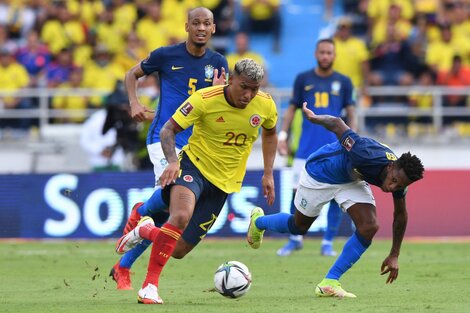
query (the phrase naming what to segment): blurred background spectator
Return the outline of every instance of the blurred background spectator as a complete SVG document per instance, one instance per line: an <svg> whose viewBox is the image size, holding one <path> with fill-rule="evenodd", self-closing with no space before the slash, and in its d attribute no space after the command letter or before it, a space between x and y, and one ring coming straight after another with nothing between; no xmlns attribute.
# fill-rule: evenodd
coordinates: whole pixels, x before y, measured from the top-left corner
<svg viewBox="0 0 470 313"><path fill-rule="evenodd" d="M387 30L386 39L375 47L372 52L371 65L371 72L369 78L369 83L374 86L389 85L400 85L405 86L413 84L413 77L411 73L411 65L414 60L411 50L408 44L397 31L394 25L388 25Z"/></svg>
<svg viewBox="0 0 470 313"><path fill-rule="evenodd" d="M459 55L454 55L450 69L446 70L442 70L438 72L437 83L440 85L451 87L466 87L470 86L470 67L462 65L462 57ZM444 106L455 107L462 107L467 106L467 96L463 95L448 95L444 97Z"/></svg>
<svg viewBox="0 0 470 313"><path fill-rule="evenodd" d="M30 87L43 87L45 84L39 81L44 73L44 71L51 61L52 57L46 45L45 45L39 40L39 36L36 30L31 30L26 36L26 42L17 50L16 57L17 61L25 67L28 73L30 80Z"/></svg>
<svg viewBox="0 0 470 313"><path fill-rule="evenodd" d="M47 87L53 88L58 86L63 83L68 82L70 74L76 67L73 61L73 51L71 47L63 47L57 54L53 56L53 61L45 65L45 72Z"/></svg>
<svg viewBox="0 0 470 313"><path fill-rule="evenodd" d="M336 58L334 64L334 70L339 72L349 77L352 82L354 87L359 90L362 95L365 94L365 87L367 83L365 80L369 77L369 53L366 45L364 41L352 35L352 20L348 17L343 17L338 22L334 38L336 53Z"/></svg>
<svg viewBox="0 0 470 313"><path fill-rule="evenodd" d="M279 11L281 2L278 0L241 0L241 3L244 13L242 24L242 30L247 33L270 33L274 38L273 49L276 53L281 51L280 39L281 35L281 16Z"/></svg>
<svg viewBox="0 0 470 313"><path fill-rule="evenodd" d="M83 88L83 72L81 68L76 68L69 74L69 79L65 82L59 84L57 88L62 92L60 95L55 96L52 100L52 108L56 109L75 110L75 112L71 113L66 117L56 118L55 121L57 123L80 123L84 121L86 117L86 110L88 107L88 97L82 96L71 96L67 94L67 91L71 89Z"/></svg>
<svg viewBox="0 0 470 313"><path fill-rule="evenodd" d="M261 83L261 87L266 87L269 81L268 74L264 58L259 54L249 49L249 35L243 32L240 32L236 34L234 39L235 43L235 52L231 53L226 56L230 72L233 71L235 64L240 60L246 58L250 58L254 60L261 65L262 65L265 71L263 80Z"/></svg>
<svg viewBox="0 0 470 313"><path fill-rule="evenodd" d="M28 87L29 81L28 73L25 67L16 61L12 51L4 47L0 47L0 85L3 90L11 92L19 92L21 88ZM32 103L30 98L17 97L11 96L0 97L0 108L15 109L28 109L32 108ZM23 130L27 130L32 124L32 120L28 118L29 119L21 119L1 120L1 124L2 128L15 128Z"/></svg>

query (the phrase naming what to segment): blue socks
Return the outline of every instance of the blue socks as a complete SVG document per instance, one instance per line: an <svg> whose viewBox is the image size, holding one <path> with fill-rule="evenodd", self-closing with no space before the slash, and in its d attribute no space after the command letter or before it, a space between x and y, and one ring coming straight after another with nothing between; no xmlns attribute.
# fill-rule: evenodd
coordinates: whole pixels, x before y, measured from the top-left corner
<svg viewBox="0 0 470 313"><path fill-rule="evenodd" d="M127 268L131 268L132 265L136 260L146 249L152 242L149 240L143 240L142 242L129 251L123 255L119 262L119 266L122 267Z"/></svg>
<svg viewBox="0 0 470 313"><path fill-rule="evenodd" d="M279 213L275 214L262 216L256 219L255 225L260 229L269 230L274 231L280 233L290 233L296 235L301 234L300 230L296 227L294 220L294 215L285 213Z"/></svg>
<svg viewBox="0 0 470 313"><path fill-rule="evenodd" d="M168 209L168 206L163 199L162 194L162 190L163 189L159 188L154 191L152 195L142 206L138 208L138 213L142 216L150 216L155 213Z"/></svg>
<svg viewBox="0 0 470 313"><path fill-rule="evenodd" d="M357 262L362 255L367 249L370 246L371 242L362 237L359 233L355 232L349 239L346 243L341 254L331 268L326 276L327 279L339 280L342 275Z"/></svg>
<svg viewBox="0 0 470 313"><path fill-rule="evenodd" d="M327 227L324 234L323 239L327 241L332 241L336 235L338 231L342 216L342 211L336 201L332 200L329 207L327 217Z"/></svg>

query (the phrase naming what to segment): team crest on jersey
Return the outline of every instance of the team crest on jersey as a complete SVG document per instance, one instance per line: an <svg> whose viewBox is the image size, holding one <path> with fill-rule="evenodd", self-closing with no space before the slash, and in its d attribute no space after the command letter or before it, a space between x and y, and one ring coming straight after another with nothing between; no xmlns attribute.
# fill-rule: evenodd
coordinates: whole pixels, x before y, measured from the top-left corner
<svg viewBox="0 0 470 313"><path fill-rule="evenodd" d="M307 200L304 198L303 197L300 203L300 206L305 209L306 209L307 205Z"/></svg>
<svg viewBox="0 0 470 313"><path fill-rule="evenodd" d="M189 102L187 102L180 108L180 112L185 116L186 116L192 111L193 107Z"/></svg>
<svg viewBox="0 0 470 313"><path fill-rule="evenodd" d="M257 114L255 114L250 117L250 124L252 127L256 127L260 124L261 120L261 117Z"/></svg>
<svg viewBox="0 0 470 313"><path fill-rule="evenodd" d="M212 79L214 76L214 67L211 65L206 65L204 70L205 72L205 78L208 79Z"/></svg>
<svg viewBox="0 0 470 313"><path fill-rule="evenodd" d="M193 182L193 177L190 175L184 175L183 178L183 180L190 183Z"/></svg>
<svg viewBox="0 0 470 313"><path fill-rule="evenodd" d="M349 136L347 137L343 140L341 144L342 144L342 145L347 151L351 151L351 149L352 149L355 142L354 139L353 139Z"/></svg>
<svg viewBox="0 0 470 313"><path fill-rule="evenodd" d="M339 95L339 94L341 87L341 83L338 81L333 81L331 87L331 94L335 95Z"/></svg>
<svg viewBox="0 0 470 313"><path fill-rule="evenodd" d="M396 161L397 159L397 157L392 153L386 152L386 156L388 160L392 161Z"/></svg>

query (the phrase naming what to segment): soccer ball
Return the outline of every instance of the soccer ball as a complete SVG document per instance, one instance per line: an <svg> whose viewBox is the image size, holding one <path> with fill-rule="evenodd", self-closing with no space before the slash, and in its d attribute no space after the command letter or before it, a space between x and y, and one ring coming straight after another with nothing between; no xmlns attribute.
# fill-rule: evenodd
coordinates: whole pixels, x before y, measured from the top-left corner
<svg viewBox="0 0 470 313"><path fill-rule="evenodd" d="M243 296L250 289L252 281L252 276L247 266L240 262L236 261L228 261L219 266L215 273L214 278L214 282L216 290L222 295L229 298L237 298Z"/></svg>

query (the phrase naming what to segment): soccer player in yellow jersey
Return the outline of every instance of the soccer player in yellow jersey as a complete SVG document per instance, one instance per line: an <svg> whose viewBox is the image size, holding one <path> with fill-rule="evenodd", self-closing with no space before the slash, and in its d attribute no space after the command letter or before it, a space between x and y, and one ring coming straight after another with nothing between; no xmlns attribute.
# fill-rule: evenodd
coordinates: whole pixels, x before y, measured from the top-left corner
<svg viewBox="0 0 470 313"><path fill-rule="evenodd" d="M239 191L246 171L246 163L253 144L261 131L264 166L264 174L262 178L262 188L268 204L272 205L275 199L273 172L273 167L277 146L276 124L277 120L276 105L270 95L258 90L264 74L262 66L251 59L242 59L236 64L228 85L210 87L198 90L182 104L160 132L161 143L168 165L160 177L164 200L169 203L169 220L160 228L155 227L150 217L144 217L136 228L120 239L116 249L117 253L124 253L144 239L151 240L153 244L146 278L138 294L138 301L147 304L163 304L157 290L160 274L170 256L182 258L193 249L206 234L215 221L224 204L228 194ZM177 133L193 125L193 132L178 158L175 150L175 137Z"/></svg>

